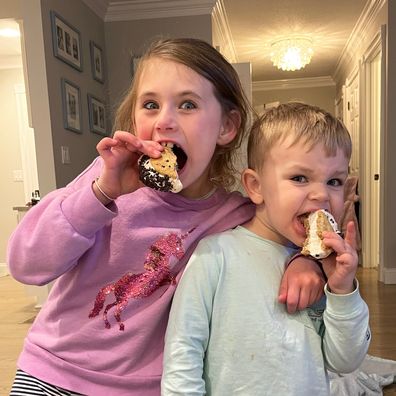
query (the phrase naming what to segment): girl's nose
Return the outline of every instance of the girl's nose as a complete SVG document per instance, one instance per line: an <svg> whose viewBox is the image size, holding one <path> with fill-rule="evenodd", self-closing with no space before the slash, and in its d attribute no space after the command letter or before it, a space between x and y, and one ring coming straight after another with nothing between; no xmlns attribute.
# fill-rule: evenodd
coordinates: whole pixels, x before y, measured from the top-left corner
<svg viewBox="0 0 396 396"><path fill-rule="evenodd" d="M172 109L165 107L163 108L162 108L158 115L155 126L157 131L162 132L167 132L175 130L177 125L176 120L176 115L175 113Z"/></svg>

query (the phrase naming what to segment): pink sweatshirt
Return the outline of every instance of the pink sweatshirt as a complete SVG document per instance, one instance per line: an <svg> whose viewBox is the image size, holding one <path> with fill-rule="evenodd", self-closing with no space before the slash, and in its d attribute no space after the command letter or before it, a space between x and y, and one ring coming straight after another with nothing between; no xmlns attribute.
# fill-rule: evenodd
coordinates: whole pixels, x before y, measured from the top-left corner
<svg viewBox="0 0 396 396"><path fill-rule="evenodd" d="M233 227L250 219L255 211L253 205L238 193L227 194L222 188L206 200L190 200L175 194L157 192L146 187L117 199L110 207L103 206L92 193L92 182L100 173L102 162L98 157L84 172L65 188L50 193L37 205L30 210L11 237L8 248L8 262L12 275L22 283L42 285L56 279L46 303L39 313L28 334L17 367L47 382L73 391L89 395L159 395L165 331L172 297L183 269L196 244L203 236ZM108 328L106 328L103 313L107 305ZM101 287L110 286L100 294Z"/></svg>

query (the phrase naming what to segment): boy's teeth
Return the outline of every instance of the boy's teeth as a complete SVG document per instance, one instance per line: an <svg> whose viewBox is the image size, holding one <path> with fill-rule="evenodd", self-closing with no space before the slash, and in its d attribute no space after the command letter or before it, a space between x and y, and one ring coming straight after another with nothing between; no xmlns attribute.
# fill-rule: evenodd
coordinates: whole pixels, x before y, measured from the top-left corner
<svg viewBox="0 0 396 396"><path fill-rule="evenodd" d="M164 147L173 148L174 144L169 142L163 142L160 144Z"/></svg>

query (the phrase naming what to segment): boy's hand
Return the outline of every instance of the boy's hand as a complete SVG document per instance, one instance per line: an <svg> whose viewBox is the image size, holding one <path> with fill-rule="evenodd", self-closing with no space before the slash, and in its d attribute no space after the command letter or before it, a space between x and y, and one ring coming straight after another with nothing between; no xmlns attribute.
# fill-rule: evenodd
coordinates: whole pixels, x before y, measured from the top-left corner
<svg viewBox="0 0 396 396"><path fill-rule="evenodd" d="M317 263L311 258L301 256L294 259L292 263L287 268L282 279L279 291L278 301L287 305L287 310L289 313L293 313L297 310L302 310L319 300L324 294L323 290L325 283L322 272Z"/></svg>
<svg viewBox="0 0 396 396"><path fill-rule="evenodd" d="M328 278L328 286L331 292L337 294L347 294L353 292L354 288L355 288L353 282L356 274L358 263L358 255L355 248L356 232L354 223L352 221L347 224L345 239L333 232L323 232L324 237L323 241L326 246L330 247L335 251L336 255L332 255L327 259L322 260L324 270Z"/></svg>

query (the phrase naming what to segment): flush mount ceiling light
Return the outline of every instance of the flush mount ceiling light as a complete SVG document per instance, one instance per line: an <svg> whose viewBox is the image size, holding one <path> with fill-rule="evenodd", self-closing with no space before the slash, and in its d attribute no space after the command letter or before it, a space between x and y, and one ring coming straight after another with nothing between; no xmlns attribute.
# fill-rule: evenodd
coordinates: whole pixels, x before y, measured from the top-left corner
<svg viewBox="0 0 396 396"><path fill-rule="evenodd" d="M276 67L285 71L293 71L301 69L310 63L313 54L312 43L311 39L300 37L292 37L288 38L284 38L276 41L271 44L271 60Z"/></svg>
<svg viewBox="0 0 396 396"><path fill-rule="evenodd" d="M20 36L20 32L18 30L10 28L1 28L0 31L0 36L5 37L18 37Z"/></svg>

